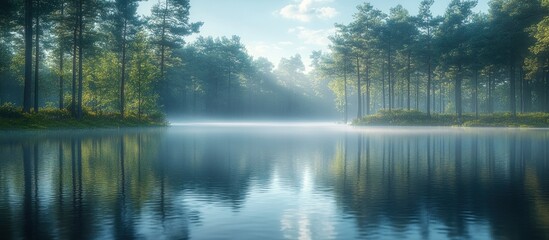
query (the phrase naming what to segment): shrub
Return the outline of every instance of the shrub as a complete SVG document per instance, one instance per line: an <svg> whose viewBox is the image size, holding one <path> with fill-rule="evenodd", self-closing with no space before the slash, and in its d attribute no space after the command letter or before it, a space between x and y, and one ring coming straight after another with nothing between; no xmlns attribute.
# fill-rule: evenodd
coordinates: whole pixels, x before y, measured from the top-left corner
<svg viewBox="0 0 549 240"><path fill-rule="evenodd" d="M21 108L16 106L12 103L11 102L7 102L0 106L0 117L11 118L18 118L23 116L22 110Z"/></svg>
<svg viewBox="0 0 549 240"><path fill-rule="evenodd" d="M352 124L359 125L381 125L404 126L429 125L433 125L433 120L430 116L425 113L421 112L417 110L410 110L410 111L399 109L392 110L379 110L376 114L365 117L359 120L355 120Z"/></svg>

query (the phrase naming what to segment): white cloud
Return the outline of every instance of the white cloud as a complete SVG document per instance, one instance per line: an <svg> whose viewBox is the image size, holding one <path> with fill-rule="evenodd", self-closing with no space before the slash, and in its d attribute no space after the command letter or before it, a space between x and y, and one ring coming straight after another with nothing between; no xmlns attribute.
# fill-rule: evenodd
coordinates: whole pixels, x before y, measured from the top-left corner
<svg viewBox="0 0 549 240"><path fill-rule="evenodd" d="M288 4L278 11L281 16L288 19L292 19L304 22L308 22L315 18L324 19L329 19L335 17L338 13L336 9L331 7L323 6L318 6L333 0L301 0L293 4Z"/></svg>
<svg viewBox="0 0 549 240"><path fill-rule="evenodd" d="M329 36L334 34L335 33L335 29L334 28L326 29L311 29L300 26L301 27L291 28L287 31L290 33L294 33L304 44L312 45L316 45L322 47L329 46L330 42L328 38Z"/></svg>
<svg viewBox="0 0 549 240"><path fill-rule="evenodd" d="M327 7L323 7L318 10L319 16L321 18L327 18L327 19L335 17L337 14L338 13L335 8Z"/></svg>

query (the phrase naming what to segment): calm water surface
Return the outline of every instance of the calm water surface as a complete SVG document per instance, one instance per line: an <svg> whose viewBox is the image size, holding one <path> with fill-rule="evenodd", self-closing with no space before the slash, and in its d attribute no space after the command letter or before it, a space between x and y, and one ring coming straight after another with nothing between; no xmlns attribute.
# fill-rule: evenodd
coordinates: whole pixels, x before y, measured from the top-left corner
<svg viewBox="0 0 549 240"><path fill-rule="evenodd" d="M390 238L421 239L549 239L549 130L462 129L458 128L358 128L318 124L180 124L166 129L23 132L0 133L0 239L15 239L37 237L43 239L103 239L108 238L183 239L369 239Z"/></svg>

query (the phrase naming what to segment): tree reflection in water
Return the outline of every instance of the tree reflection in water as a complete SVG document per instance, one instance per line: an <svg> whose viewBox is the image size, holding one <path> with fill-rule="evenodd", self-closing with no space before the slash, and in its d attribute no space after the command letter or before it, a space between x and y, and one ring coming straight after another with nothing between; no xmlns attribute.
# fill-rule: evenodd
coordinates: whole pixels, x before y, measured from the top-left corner
<svg viewBox="0 0 549 240"><path fill-rule="evenodd" d="M192 238L286 238L312 237L341 238L411 237L422 238L519 238L541 239L549 237L549 132L542 130L507 131L499 130L395 131L363 131L359 130L329 131L305 131L280 127L276 129L254 128L220 129L183 127L172 129L85 132L40 134L16 134L0 137L0 221L0 235L7 238Z"/></svg>

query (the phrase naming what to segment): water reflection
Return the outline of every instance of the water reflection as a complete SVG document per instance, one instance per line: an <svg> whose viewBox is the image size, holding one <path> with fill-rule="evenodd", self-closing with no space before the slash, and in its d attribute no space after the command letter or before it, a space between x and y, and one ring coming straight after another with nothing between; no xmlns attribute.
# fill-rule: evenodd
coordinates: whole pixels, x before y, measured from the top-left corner
<svg viewBox="0 0 549 240"><path fill-rule="evenodd" d="M367 238L514 238L537 239L549 238L549 130L489 130L436 129L430 132L425 129L383 129L304 128L297 126L250 126L209 126L184 126L166 129L86 132L12 133L0 136L0 234L8 239L19 238L178 238L299 239L334 238L340 239Z"/></svg>

